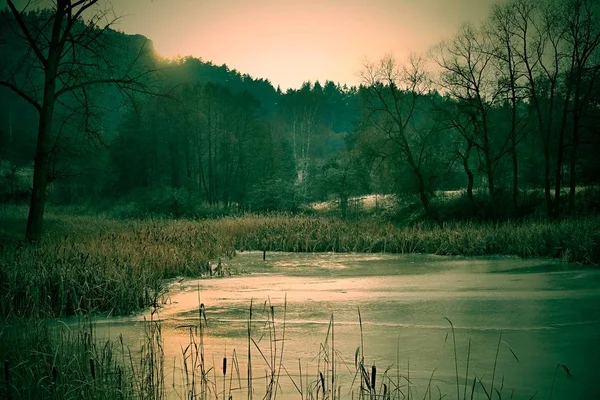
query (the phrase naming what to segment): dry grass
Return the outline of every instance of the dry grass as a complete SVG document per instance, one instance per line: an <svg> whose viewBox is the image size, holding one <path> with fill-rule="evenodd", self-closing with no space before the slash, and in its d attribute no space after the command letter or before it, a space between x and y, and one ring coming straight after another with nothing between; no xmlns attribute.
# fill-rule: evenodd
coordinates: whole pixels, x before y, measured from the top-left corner
<svg viewBox="0 0 600 400"><path fill-rule="evenodd" d="M128 363L124 364L122 360L130 356L114 342L97 340L94 335L94 327L89 323L83 323L75 330L55 328L47 321L31 319L26 320L15 317L0 321L0 357L4 363L4 373L0 385L0 398L5 399L128 399L139 398L131 384L131 376L140 376L137 364ZM129 365L134 367L135 371L130 370Z"/></svg>
<svg viewBox="0 0 600 400"><path fill-rule="evenodd" d="M346 221L321 217L293 216L246 216L208 222L217 231L233 240L233 244L237 250L256 250L306 252L366 252L417 253L476 256L485 255L515 255L523 257L555 257L567 262L600 263L600 216L557 221L540 220L536 221L485 223L469 222L449 222L441 225L420 223L407 227L399 227L391 223L373 219Z"/></svg>
<svg viewBox="0 0 600 400"><path fill-rule="evenodd" d="M48 219L46 235L41 243L33 245L11 237L9 233L4 232L5 239L0 246L0 316L12 314L27 316L62 316L85 312L104 312L118 314L126 314L160 301L166 279L181 275L190 276L201 276L213 272L209 260L233 254L233 247L229 246L205 225L182 221L153 220L124 222L112 219L95 217L52 215Z"/></svg>
<svg viewBox="0 0 600 400"><path fill-rule="evenodd" d="M600 263L600 216L557 221L487 222L449 222L442 225L419 223L404 228L379 219L343 220L314 216L280 215L261 216L250 215L201 221L165 219L130 220L124 221L105 217L50 214L47 219L47 231L43 241L35 246L15 238L20 235L15 227L24 226L24 216L16 213L3 221L6 227L0 234L0 314L61 316L85 312L101 312L125 314L160 301L166 279L178 276L201 276L213 273L216 259L234 256L236 250L256 250L298 252L363 252L418 253L477 256L492 255L515 255L523 257L555 257L567 262Z"/></svg>

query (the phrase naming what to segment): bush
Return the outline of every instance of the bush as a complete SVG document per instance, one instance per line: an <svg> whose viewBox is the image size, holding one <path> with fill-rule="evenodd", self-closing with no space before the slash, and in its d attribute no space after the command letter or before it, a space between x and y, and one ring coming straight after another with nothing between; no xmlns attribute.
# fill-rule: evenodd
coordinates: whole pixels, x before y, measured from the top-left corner
<svg viewBox="0 0 600 400"><path fill-rule="evenodd" d="M298 210L300 205L296 188L291 184L281 179L273 179L263 184L253 186L250 191L245 202L245 208L254 212L265 212L282 211L293 212Z"/></svg>
<svg viewBox="0 0 600 400"><path fill-rule="evenodd" d="M109 215L120 218L145 218L155 216L182 218L209 218L223 216L228 212L221 207L208 205L199 193L192 193L185 189L161 189L138 191L117 202L116 204L107 204L102 207Z"/></svg>
<svg viewBox="0 0 600 400"><path fill-rule="evenodd" d="M29 178L27 170L22 168L20 170L17 165L11 164L0 159L0 203L8 204L9 203L16 204L25 203L29 200L30 196Z"/></svg>

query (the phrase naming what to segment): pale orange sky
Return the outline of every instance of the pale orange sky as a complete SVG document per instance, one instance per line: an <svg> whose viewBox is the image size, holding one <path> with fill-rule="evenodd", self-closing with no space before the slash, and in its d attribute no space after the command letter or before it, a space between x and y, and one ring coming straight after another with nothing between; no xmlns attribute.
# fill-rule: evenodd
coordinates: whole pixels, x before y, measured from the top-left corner
<svg viewBox="0 0 600 400"><path fill-rule="evenodd" d="M152 40L158 52L167 57L192 55L219 65L225 63L231 68L258 78L266 78L283 89L298 87L305 81L330 80L351 85L359 83L358 74L365 59L373 61L392 53L401 62L411 53L424 54L432 46L455 33L464 21L480 22L487 17L493 4L503 0L170 0L107 0L114 6L115 12L123 17L115 27L127 33L143 34Z"/></svg>

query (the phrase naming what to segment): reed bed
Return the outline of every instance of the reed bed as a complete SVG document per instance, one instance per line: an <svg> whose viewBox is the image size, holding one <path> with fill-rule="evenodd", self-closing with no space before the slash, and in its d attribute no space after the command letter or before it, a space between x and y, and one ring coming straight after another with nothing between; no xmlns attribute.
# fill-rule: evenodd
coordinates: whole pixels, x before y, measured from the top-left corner
<svg viewBox="0 0 600 400"><path fill-rule="evenodd" d="M45 321L11 317L0 322L0 358L4 362L3 378L0 382L0 398L5 399L112 399L130 399L139 398L136 389L130 385L132 375L138 376L137 363L134 375L128 367L131 363L123 364L119 346L112 341L100 341L95 338L93 325L82 322L77 329L54 329Z"/></svg>
<svg viewBox="0 0 600 400"><path fill-rule="evenodd" d="M285 356L287 303L274 305L267 301L260 307L250 302L247 322L246 349L232 349L216 361L207 332L211 323L211 316L203 304L199 304L197 319L183 329L188 329L189 341L173 364L165 357L165 341L159 316L160 308L153 308L141 334L139 347L132 350L120 335L116 340L97 339L94 323L85 317L75 327L54 321L13 317L0 321L0 357L4 362L4 373L0 380L0 398L7 399L33 398L38 399L177 399L182 398L208 400L235 399L275 399L279 397L313 400L355 399L366 400L384 399L393 400L454 398L463 400L512 398L514 392L498 367L498 358L509 357L519 361L517 355L500 334L497 342L488 344L495 347L492 374L480 375L470 364L472 350L470 341L465 355L457 354L457 339L451 320L446 337L450 357L454 358L456 382L446 382L446 388L439 388L435 369L426 383L411 376L411 361L401 359L401 342L396 347L396 361L391 365L370 365L365 360L374 359L379 355L366 353L363 341L363 317L358 309L359 332L356 338L357 347L352 362L348 362L350 355L341 353L336 343L334 315L331 315L323 340L314 351L316 355L306 367ZM572 378L571 372L565 364L557 364L554 377L544 384L550 388L550 397L560 383L556 379L559 374ZM264 371L262 376L256 374L257 369Z"/></svg>
<svg viewBox="0 0 600 400"><path fill-rule="evenodd" d="M480 375L470 364L472 349L470 339L466 355L457 354L457 338L451 321L446 337L448 357L454 358L455 378L440 389L435 369L426 381L411 376L411 362L400 358L402 350L399 341L396 350L396 361L391 365L370 365L365 360L374 358L372 354L365 353L360 309L358 315L360 329L353 363L347 361L353 355L342 354L336 346L334 317L332 313L323 341L319 344L312 362L304 366L286 357L286 304L276 306L283 312L276 314L274 305L267 301L262 307L250 304L247 322L247 349L231 349L216 361L207 332L210 328L211 319L202 303L199 307L197 321L188 327L189 340L172 366L165 358L161 321L154 318L159 312L155 309L146 324L139 349L133 351L124 344L122 338L112 341L95 339L93 323L84 322L73 330L66 329L51 331L43 327L11 336L10 343L0 344L0 351L10 365L10 377L0 381L1 398L24 398L169 399L182 398L208 400L296 398L302 400L358 399L363 400L385 399L392 400L453 398L467 400L512 398L514 391L498 366L499 358L509 358L519 363L518 357L500 333L497 342L488 344L495 349L495 357L489 362L493 365L492 374ZM554 376L543 384L550 388L550 398L557 385L557 375L572 376L566 364L557 364ZM33 352L23 346L32 340L39 344ZM257 376L255 371L263 369L263 374Z"/></svg>
<svg viewBox="0 0 600 400"><path fill-rule="evenodd" d="M399 341L395 350L397 360L391 365L371 365L366 363L365 359L373 359L373 354L365 354L361 313L358 309L359 331L353 363L348 363L348 355L341 353L336 347L334 315L330 317L326 332L311 363L303 368L299 360L297 366L285 356L287 304L277 307L283 310L281 315L274 314L275 306L268 301L258 308L251 301L247 323L247 353L237 353L235 348L223 356L222 363L208 362L205 346L210 346L205 337L205 333L208 326L206 312L203 304L199 307L198 323L190 329L190 343L182 350L183 382L170 393L173 398L212 399L276 399L278 395L303 400L331 400L342 399L375 400L443 399L452 398L465 400L514 398L515 390L505 378L498 365L501 358L508 358L519 364L519 358L509 344L503 340L501 331L497 342L488 344L495 349L491 374L480 375L471 365L472 348L470 338L466 354L460 356L457 352L457 337L452 322L448 319L448 330L446 337L449 353L455 364L453 381L447 382L446 388L441 388L433 370L425 384L411 377L411 365L409 360L402 360L399 355L403 350ZM558 363L551 381L544 383L550 386L549 399L553 395L559 373L570 380L573 376L566 365ZM253 376L257 364L264 369L264 376ZM288 392L282 393L283 384Z"/></svg>
<svg viewBox="0 0 600 400"><path fill-rule="evenodd" d="M594 264L600 263L600 216L555 221L539 220L494 223L450 222L439 225L424 222L402 227L377 219L344 220L302 215L248 215L209 220L148 219L123 221L99 216L73 216L50 213L47 222L47 232L42 242L32 245L16 238L14 226L24 226L23 215L4 219L5 229L0 231L0 316L11 314L27 316L63 316L86 312L126 314L161 301L167 279L179 276L202 276L232 273L221 268L220 258L235 256L236 250L251 250L297 252L352 252L419 253L468 256L513 255L524 257L555 257L567 262Z"/></svg>
<svg viewBox="0 0 600 400"><path fill-rule="evenodd" d="M161 324L155 320L153 311L151 320L145 322L143 335L133 349L125 343L121 334L117 339L98 338L93 319L86 317L68 325L59 320L12 317L0 320L0 357L4 363L3 377L0 381L0 399L104 399L108 400L127 399L168 399L166 383L167 371L165 367Z"/></svg>
<svg viewBox="0 0 600 400"><path fill-rule="evenodd" d="M371 219L352 220L348 221L311 216L293 216L289 215L261 216L247 216L207 221L220 236L230 238L236 250L258 250L296 252L354 252L421 253L447 255L481 256L488 255L514 255L524 257L548 257L559 258L566 262L575 262L592 264L600 262L600 216L555 221L537 220L514 222L510 221L494 223L460 222L447 222L440 225L424 222L402 227L381 220Z"/></svg>
<svg viewBox="0 0 600 400"><path fill-rule="evenodd" d="M99 312L111 314L126 314L160 302L165 289L165 279L181 276L199 276L226 273L210 260L233 255L233 247L215 235L208 225L157 220L123 222L106 218L66 216L50 216L46 235L41 243L31 244L5 235L0 244L0 316L12 315L49 317L74 315L80 313Z"/></svg>

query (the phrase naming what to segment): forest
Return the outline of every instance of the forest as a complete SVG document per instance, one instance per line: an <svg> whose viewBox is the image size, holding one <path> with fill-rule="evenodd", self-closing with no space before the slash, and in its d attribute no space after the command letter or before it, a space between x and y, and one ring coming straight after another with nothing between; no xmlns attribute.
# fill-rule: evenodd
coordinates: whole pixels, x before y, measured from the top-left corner
<svg viewBox="0 0 600 400"><path fill-rule="evenodd" d="M479 26L469 24L425 54L415 54L407 61L390 56L364 64L359 87L341 86L333 81L304 83L301 88L283 91L264 79L193 57L162 59L154 50L150 38L118 32L93 20L69 19L62 38L67 42L52 42L51 22L57 17L48 10L32 11L18 17L9 9L2 10L0 97L1 203L31 204L28 238L39 238L41 230L32 228L32 218L41 221L46 201L53 206L74 206L93 211L107 211L130 217L157 214L188 217L249 212L299 212L311 203L333 200L346 218L349 199L376 193L406 200L427 220L455 218L504 219L535 215L553 218L596 210L600 175L599 151L600 85L599 81L600 37L597 5L591 1L572 0L547 3L516 0L495 8L487 20ZM39 51L51 51L58 46L51 121L44 115L50 54L37 56ZM460 191L460 204L447 211L435 200L446 191ZM22 24L37 35L32 42L17 32Z"/></svg>

